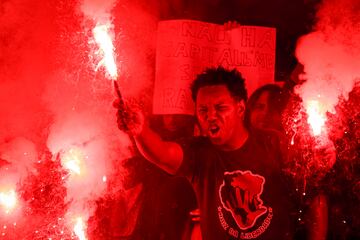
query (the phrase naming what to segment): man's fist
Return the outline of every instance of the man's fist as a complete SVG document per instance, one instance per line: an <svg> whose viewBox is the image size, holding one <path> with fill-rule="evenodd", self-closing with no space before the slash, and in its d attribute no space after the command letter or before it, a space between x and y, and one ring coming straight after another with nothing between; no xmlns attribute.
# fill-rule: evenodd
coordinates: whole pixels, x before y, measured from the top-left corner
<svg viewBox="0 0 360 240"><path fill-rule="evenodd" d="M144 116L139 106L135 104L131 104L131 105L125 103L119 99L117 99L113 102L113 106L117 109L117 121L118 127L120 130L132 135L135 136L140 134L143 128L144 122Z"/></svg>
<svg viewBox="0 0 360 240"><path fill-rule="evenodd" d="M261 216L267 212L267 207L264 206L261 197L265 180L262 176L253 174L249 171L236 171L229 173L225 173L224 178L224 182L220 189L221 199L224 208L230 212L240 229L245 230L253 227L257 219Z"/></svg>
<svg viewBox="0 0 360 240"><path fill-rule="evenodd" d="M227 31L229 31L233 29L241 27L241 24L236 21L229 21L225 23L224 24L224 29Z"/></svg>

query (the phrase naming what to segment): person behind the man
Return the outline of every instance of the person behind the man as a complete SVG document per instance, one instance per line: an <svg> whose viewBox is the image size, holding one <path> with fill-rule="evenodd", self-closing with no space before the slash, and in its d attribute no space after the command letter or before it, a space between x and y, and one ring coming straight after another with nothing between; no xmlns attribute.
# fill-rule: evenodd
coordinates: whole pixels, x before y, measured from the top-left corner
<svg viewBox="0 0 360 240"><path fill-rule="evenodd" d="M270 135L263 133L249 133L244 124L245 101L248 99L243 77L235 70L227 70L222 67L208 69L196 78L191 87L192 97L195 102L195 110L198 123L204 136L200 137L194 137L180 144L164 141L148 127L141 112L127 110L126 119L120 119L122 109L119 109L118 125L121 130L127 129L129 133L133 135L140 151L147 159L169 173L186 176L194 188L196 193L201 215L201 228L203 239L290 239L289 217L287 195L280 177L279 160L282 156L276 141L272 140Z"/></svg>

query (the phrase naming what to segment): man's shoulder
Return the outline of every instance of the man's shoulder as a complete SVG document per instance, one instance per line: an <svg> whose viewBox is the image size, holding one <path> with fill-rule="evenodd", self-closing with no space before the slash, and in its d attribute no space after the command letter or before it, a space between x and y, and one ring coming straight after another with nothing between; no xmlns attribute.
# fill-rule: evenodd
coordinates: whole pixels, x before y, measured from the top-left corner
<svg viewBox="0 0 360 240"><path fill-rule="evenodd" d="M281 136L281 132L276 130L268 129L254 129L250 131L250 135L259 138L279 138Z"/></svg>
<svg viewBox="0 0 360 240"><path fill-rule="evenodd" d="M250 135L255 141L260 142L266 143L279 144L286 139L286 136L282 133L280 131L267 129L266 130L261 129L263 130L252 130L250 133Z"/></svg>
<svg viewBox="0 0 360 240"><path fill-rule="evenodd" d="M275 130L257 130L251 133L255 143L256 143L258 147L262 148L266 153L269 158L273 158L278 160L276 162L280 164L279 167L283 167L283 163L284 164L289 161L289 156L287 148L287 139L285 135L285 134Z"/></svg>
<svg viewBox="0 0 360 240"><path fill-rule="evenodd" d="M189 154L201 155L202 156L210 154L215 150L209 139L207 137L199 136L194 136L194 137L183 139L180 143L181 148L182 146L183 151Z"/></svg>
<svg viewBox="0 0 360 240"><path fill-rule="evenodd" d="M274 130L254 130L250 132L250 136L256 144L260 147L265 149L269 152L281 152L279 153L284 154L287 152L284 150L286 147L286 142L287 144L286 136L282 133L278 131Z"/></svg>
<svg viewBox="0 0 360 240"><path fill-rule="evenodd" d="M179 140L179 143L182 145L184 145L192 147L199 147L208 145L210 142L207 137L201 136L193 136L191 137L183 138Z"/></svg>

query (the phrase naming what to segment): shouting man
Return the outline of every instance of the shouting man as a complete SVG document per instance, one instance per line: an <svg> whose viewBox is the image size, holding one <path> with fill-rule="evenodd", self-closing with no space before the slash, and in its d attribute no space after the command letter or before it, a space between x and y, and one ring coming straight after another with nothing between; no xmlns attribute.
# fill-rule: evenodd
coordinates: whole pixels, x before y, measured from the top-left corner
<svg viewBox="0 0 360 240"><path fill-rule="evenodd" d="M212 239L216 240L227 239L286 239L290 238L288 198L281 177L279 164L282 160L282 155L276 138L265 132L249 132L244 125L245 101L248 99L243 77L235 70L230 71L219 67L208 69L197 77L191 87L193 99L195 103L197 120L202 136L185 140L179 143L164 141L148 127L141 112L128 110L127 114L122 113L123 109L119 109L118 125L121 130L125 130L132 134L141 153L150 161L169 173L187 177L194 188L196 193L201 215L200 223L203 239Z"/></svg>

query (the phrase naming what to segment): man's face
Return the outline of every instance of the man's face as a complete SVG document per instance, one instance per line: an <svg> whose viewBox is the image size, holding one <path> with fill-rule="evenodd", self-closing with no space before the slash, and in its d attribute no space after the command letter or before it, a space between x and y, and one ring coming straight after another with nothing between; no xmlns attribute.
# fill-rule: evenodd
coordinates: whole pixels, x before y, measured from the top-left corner
<svg viewBox="0 0 360 240"><path fill-rule="evenodd" d="M225 85L216 85L214 86L208 86L200 88L197 94L196 103L196 114L202 133L206 135L214 145L222 145L231 144L238 133L236 130L243 125L244 102L242 101L238 102L233 98Z"/></svg>

